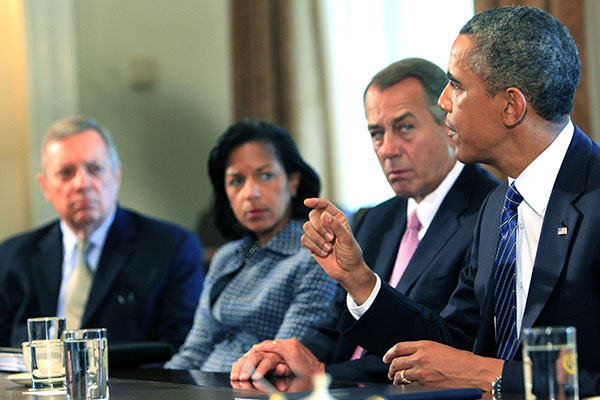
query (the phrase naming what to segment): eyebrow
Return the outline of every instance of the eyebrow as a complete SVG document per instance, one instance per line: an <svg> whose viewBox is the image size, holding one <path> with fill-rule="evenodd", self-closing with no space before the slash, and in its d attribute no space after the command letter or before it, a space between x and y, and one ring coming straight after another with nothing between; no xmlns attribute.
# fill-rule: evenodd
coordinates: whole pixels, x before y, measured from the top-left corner
<svg viewBox="0 0 600 400"><path fill-rule="evenodd" d="M392 124L395 124L407 118L411 117L415 117L415 113L408 111L395 118L392 120ZM378 124L369 124L368 126L368 130L377 129L382 127Z"/></svg>
<svg viewBox="0 0 600 400"><path fill-rule="evenodd" d="M459 83L461 82L448 71L447 74L448 79L453 82L461 84Z"/></svg>
<svg viewBox="0 0 600 400"><path fill-rule="evenodd" d="M256 171L260 172L266 169L272 168L273 164L274 163L269 163L258 167L257 169L256 167ZM225 169L225 176L235 176L240 175L240 172L236 171L232 172L228 172L227 170L229 167Z"/></svg>

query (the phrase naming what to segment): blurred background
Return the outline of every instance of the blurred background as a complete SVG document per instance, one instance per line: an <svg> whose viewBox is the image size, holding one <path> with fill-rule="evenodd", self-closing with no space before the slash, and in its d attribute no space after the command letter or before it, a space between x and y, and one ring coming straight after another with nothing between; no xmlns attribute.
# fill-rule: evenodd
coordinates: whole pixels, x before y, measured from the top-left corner
<svg viewBox="0 0 600 400"><path fill-rule="evenodd" d="M208 154L218 137L232 122L243 117L260 117L282 125L293 134L306 160L319 172L323 182L323 194L350 213L393 196L374 155L363 112L362 94L372 75L390 63L405 57L424 57L446 69L450 47L462 25L477 11L502 5L526 4L546 9L568 26L580 49L583 72L572 119L596 141L600 136L599 71L600 54L596 44L600 39L600 0L559 0L515 1L491 0L61 0L0 0L0 135L0 240L55 218L55 211L46 203L34 177L39 170L39 145L46 128L55 120L66 115L80 114L94 117L112 132L124 166L119 203L150 215L179 223L197 232L208 247L219 243L207 216L211 189L206 167Z"/></svg>

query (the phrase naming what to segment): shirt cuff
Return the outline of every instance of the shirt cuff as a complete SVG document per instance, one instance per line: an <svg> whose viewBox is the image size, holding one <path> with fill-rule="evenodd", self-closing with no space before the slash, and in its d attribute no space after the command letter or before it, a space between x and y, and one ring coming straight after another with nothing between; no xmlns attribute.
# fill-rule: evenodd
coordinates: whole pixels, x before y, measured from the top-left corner
<svg viewBox="0 0 600 400"><path fill-rule="evenodd" d="M364 313L366 313L374 301L381 288L381 280L379 276L375 273L376 279L376 283L370 295L367 299L362 305L358 305L348 292L347 296L346 301L348 309L350 313L354 318L358 320Z"/></svg>

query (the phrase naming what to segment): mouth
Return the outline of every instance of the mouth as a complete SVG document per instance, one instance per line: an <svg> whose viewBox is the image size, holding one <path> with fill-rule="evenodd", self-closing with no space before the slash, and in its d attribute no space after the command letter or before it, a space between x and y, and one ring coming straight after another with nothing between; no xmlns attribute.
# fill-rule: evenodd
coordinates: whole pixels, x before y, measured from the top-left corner
<svg viewBox="0 0 600 400"><path fill-rule="evenodd" d="M412 170L408 169L401 169L398 168L390 170L387 174L387 176L389 181L400 180L409 178L412 173Z"/></svg>
<svg viewBox="0 0 600 400"><path fill-rule="evenodd" d="M95 207L96 203L96 201L92 199L87 198L84 198L73 201L71 204L74 209L78 210L87 209Z"/></svg>
<svg viewBox="0 0 600 400"><path fill-rule="evenodd" d="M246 212L245 214L247 218L252 219L256 219L260 218L266 214L267 210L265 209L261 209L255 208L257 209L252 209Z"/></svg>
<svg viewBox="0 0 600 400"><path fill-rule="evenodd" d="M449 131L448 134L450 136L456 135L457 134L457 130L455 126L449 122L447 118L446 117L445 124Z"/></svg>

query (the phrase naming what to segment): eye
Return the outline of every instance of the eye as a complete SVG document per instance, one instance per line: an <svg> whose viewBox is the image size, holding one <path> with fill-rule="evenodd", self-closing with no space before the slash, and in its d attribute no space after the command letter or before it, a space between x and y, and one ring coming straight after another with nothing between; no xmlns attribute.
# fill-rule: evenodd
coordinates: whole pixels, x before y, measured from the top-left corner
<svg viewBox="0 0 600 400"><path fill-rule="evenodd" d="M92 175L99 175L103 172L105 168L102 166L98 164L91 164L87 165L87 167L88 172Z"/></svg>
<svg viewBox="0 0 600 400"><path fill-rule="evenodd" d="M399 124L394 127L396 131L406 132L410 132L414 127L414 125L410 124Z"/></svg>
<svg viewBox="0 0 600 400"><path fill-rule="evenodd" d="M237 187L241 185L242 185L243 181L240 177L233 177L228 180L227 185L233 187Z"/></svg>
<svg viewBox="0 0 600 400"><path fill-rule="evenodd" d="M383 130L373 130L369 132L371 133L370 134L373 139L376 139L374 138L379 137L383 136L384 132Z"/></svg>
<svg viewBox="0 0 600 400"><path fill-rule="evenodd" d="M72 167L64 167L59 169L56 173L56 175L60 178L58 179L65 180L65 181L71 179L75 174L75 169Z"/></svg>
<svg viewBox="0 0 600 400"><path fill-rule="evenodd" d="M273 179L274 175L272 172L262 172L260 176L263 181L267 181Z"/></svg>

